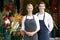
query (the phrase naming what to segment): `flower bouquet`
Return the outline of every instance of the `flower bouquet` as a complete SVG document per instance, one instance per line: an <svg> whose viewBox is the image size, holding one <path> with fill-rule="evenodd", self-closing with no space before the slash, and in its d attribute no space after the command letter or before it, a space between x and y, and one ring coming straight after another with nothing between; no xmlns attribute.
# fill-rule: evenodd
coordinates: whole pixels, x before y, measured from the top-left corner
<svg viewBox="0 0 60 40"><path fill-rule="evenodd" d="M13 23L11 26L12 27L10 31L10 35L14 30L14 34L20 35L20 29L18 33L17 30L19 27L21 23L23 16L19 14L18 16L18 14L14 14L14 18ZM21 28L21 27L20 26L20 28Z"/></svg>

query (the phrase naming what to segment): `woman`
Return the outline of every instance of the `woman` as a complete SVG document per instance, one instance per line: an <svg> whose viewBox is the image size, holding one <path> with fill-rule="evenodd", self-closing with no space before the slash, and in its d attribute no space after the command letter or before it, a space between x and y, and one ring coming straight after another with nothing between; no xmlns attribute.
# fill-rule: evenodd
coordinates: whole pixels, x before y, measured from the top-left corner
<svg viewBox="0 0 60 40"><path fill-rule="evenodd" d="M24 40L38 40L37 32L40 30L39 22L38 17L32 14L33 9L33 5L32 4L28 4L27 7L27 12L28 12L26 16L25 15L22 21L22 27L21 31L24 31L25 32L24 36Z"/></svg>
<svg viewBox="0 0 60 40"><path fill-rule="evenodd" d="M38 16L40 24L40 31L38 33L38 40L49 40L49 32L51 32L53 28L53 20L51 16L51 15L46 12L45 11L45 6L44 2L41 2L39 5L39 12L35 15Z"/></svg>

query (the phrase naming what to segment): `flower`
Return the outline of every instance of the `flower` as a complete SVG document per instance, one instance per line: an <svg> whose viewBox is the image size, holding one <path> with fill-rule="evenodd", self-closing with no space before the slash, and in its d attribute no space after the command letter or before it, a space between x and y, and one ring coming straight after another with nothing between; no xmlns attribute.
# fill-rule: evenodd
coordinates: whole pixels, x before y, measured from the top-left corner
<svg viewBox="0 0 60 40"><path fill-rule="evenodd" d="M9 18L8 15L4 15L3 18L3 20L5 20Z"/></svg>
<svg viewBox="0 0 60 40"><path fill-rule="evenodd" d="M6 4L5 10L8 10L6 11L11 10L12 10L13 6L9 4L7 6Z"/></svg>
<svg viewBox="0 0 60 40"><path fill-rule="evenodd" d="M5 15L3 16L4 24L5 27L11 26L10 22L9 17L8 15Z"/></svg>
<svg viewBox="0 0 60 40"><path fill-rule="evenodd" d="M15 13L14 18L17 22L21 23L23 16L21 15L16 14Z"/></svg>
<svg viewBox="0 0 60 40"><path fill-rule="evenodd" d="M17 36L20 36L20 32L17 32Z"/></svg>
<svg viewBox="0 0 60 40"><path fill-rule="evenodd" d="M23 16L18 14L14 14L14 18L13 23L11 26L12 27L10 31L10 35L14 30L15 32L18 27L20 23L21 24ZM20 32L18 32L17 35L20 35ZM17 26L16 27L16 25L17 25Z"/></svg>

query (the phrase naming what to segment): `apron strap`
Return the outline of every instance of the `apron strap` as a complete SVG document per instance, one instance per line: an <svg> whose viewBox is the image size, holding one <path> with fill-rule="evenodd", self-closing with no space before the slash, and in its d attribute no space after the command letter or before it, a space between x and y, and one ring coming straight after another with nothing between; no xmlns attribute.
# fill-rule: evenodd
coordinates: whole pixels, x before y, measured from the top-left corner
<svg viewBox="0 0 60 40"><path fill-rule="evenodd" d="M25 21L27 19L27 15L26 14L26 18Z"/></svg>
<svg viewBox="0 0 60 40"><path fill-rule="evenodd" d="M44 12L43 21L45 18L45 14Z"/></svg>
<svg viewBox="0 0 60 40"><path fill-rule="evenodd" d="M33 15L33 19L36 19L34 17Z"/></svg>

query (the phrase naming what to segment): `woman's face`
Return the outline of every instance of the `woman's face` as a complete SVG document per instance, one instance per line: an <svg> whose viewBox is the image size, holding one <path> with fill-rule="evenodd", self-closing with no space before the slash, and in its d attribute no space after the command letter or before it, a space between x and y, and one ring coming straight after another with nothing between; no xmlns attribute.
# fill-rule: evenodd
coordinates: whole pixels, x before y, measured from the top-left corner
<svg viewBox="0 0 60 40"><path fill-rule="evenodd" d="M32 12L33 10L33 6L31 5L27 5L27 10L28 12Z"/></svg>
<svg viewBox="0 0 60 40"><path fill-rule="evenodd" d="M45 8L45 4L40 4L39 7L39 11L43 11Z"/></svg>

